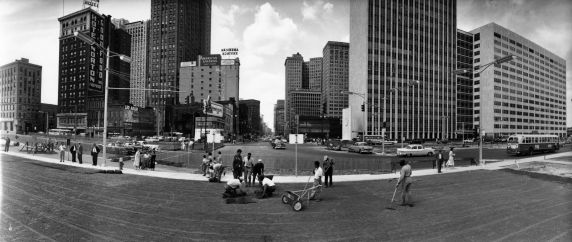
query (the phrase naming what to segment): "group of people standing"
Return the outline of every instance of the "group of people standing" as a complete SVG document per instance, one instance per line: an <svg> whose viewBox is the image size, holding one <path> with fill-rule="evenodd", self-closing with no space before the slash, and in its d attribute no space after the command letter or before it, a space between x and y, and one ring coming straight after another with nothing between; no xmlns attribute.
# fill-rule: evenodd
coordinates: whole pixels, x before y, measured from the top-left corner
<svg viewBox="0 0 572 242"><path fill-rule="evenodd" d="M141 170L146 169L153 170L155 169L156 159L156 150L154 147L152 150L147 152L145 151L142 152L142 149L136 149L136 152L135 152L133 165L136 170ZM120 169L122 169L122 165L120 165Z"/></svg>
<svg viewBox="0 0 572 242"><path fill-rule="evenodd" d="M221 179L218 175L220 172L222 168L223 162L222 153L219 151L216 157L213 157L212 152L207 152L203 155L203 159L201 165L201 170L203 174L203 176L207 176L207 174L210 179L216 178L217 179Z"/></svg>
<svg viewBox="0 0 572 242"><path fill-rule="evenodd" d="M65 161L65 157L66 151L69 151L71 155L71 162L76 162L76 160L79 164L83 164L83 154L84 150L82 144L80 143L71 144L68 149L66 142L57 142L56 140L55 146L59 155L60 160L58 161L63 162ZM93 166L97 166L97 163L98 155L100 152L100 150L94 142L91 149L92 163Z"/></svg>
<svg viewBox="0 0 572 242"><path fill-rule="evenodd" d="M238 179L238 178L242 177L247 186L253 186L257 179L259 180L259 183L262 184L262 179L258 179L259 176L264 176L264 164L262 163L262 159L258 159L256 163L255 163L251 153L249 153L244 157L242 157L242 150L238 149L233 159L232 170L233 168L233 175L234 179Z"/></svg>
<svg viewBox="0 0 572 242"><path fill-rule="evenodd" d="M453 150L454 150L454 147L450 147L450 150L448 154L448 158L446 163L444 163L445 158L443 153L442 150L438 150L436 154L435 155L435 159L433 162L433 169L437 168L438 172L438 173L442 173L442 167L444 164L446 168L449 167L454 167L454 160L455 154Z"/></svg>

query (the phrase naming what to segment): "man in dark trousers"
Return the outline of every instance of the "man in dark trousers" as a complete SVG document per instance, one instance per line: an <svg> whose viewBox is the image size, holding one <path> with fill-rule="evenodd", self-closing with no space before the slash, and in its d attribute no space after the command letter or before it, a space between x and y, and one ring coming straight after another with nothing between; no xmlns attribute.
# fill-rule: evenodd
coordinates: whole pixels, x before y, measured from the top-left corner
<svg viewBox="0 0 572 242"><path fill-rule="evenodd" d="M74 144L70 146L69 150L71 154L72 158L72 162L76 162L76 144Z"/></svg>
<svg viewBox="0 0 572 242"><path fill-rule="evenodd" d="M258 162L253 166L252 170L253 178L257 178L260 176L264 176L264 164L262 163L262 159L258 159ZM262 183L260 180L259 183L262 187ZM253 183L254 185L254 182Z"/></svg>
<svg viewBox="0 0 572 242"><path fill-rule="evenodd" d="M91 154L92 158L93 166L97 166L97 158L100 151L100 150L95 143L94 143L91 150Z"/></svg>
<svg viewBox="0 0 572 242"><path fill-rule="evenodd" d="M8 136L6 139L5 150L3 151L8 152L9 150L10 143L10 139Z"/></svg>
<svg viewBox="0 0 572 242"><path fill-rule="evenodd" d="M412 181L411 180L412 169L411 168L407 161L403 160L401 160L399 164L401 165L400 177L396 185L396 189L400 187L401 185L401 193L402 201L401 205L404 206L408 206L412 207L413 205L410 200L410 195L409 193Z"/></svg>
<svg viewBox="0 0 572 242"><path fill-rule="evenodd" d="M82 164L82 162L83 148L81 144L82 143L78 143L77 145L77 149L78 159L79 164Z"/></svg>
<svg viewBox="0 0 572 242"><path fill-rule="evenodd" d="M241 177L243 168L243 159L241 155L242 151L241 149L238 149L233 159L233 173L234 179L237 179Z"/></svg>
<svg viewBox="0 0 572 242"><path fill-rule="evenodd" d="M334 165L334 160L330 158L326 155L325 157L324 155L323 168L325 175L325 187L329 187L333 186L333 182L332 180ZM329 179L329 183L328 181Z"/></svg>
<svg viewBox="0 0 572 242"><path fill-rule="evenodd" d="M433 167L434 169L436 164L438 171L438 173L441 173L441 171L444 159L442 152L442 150L438 150L438 151L435 156L435 160L433 164Z"/></svg>

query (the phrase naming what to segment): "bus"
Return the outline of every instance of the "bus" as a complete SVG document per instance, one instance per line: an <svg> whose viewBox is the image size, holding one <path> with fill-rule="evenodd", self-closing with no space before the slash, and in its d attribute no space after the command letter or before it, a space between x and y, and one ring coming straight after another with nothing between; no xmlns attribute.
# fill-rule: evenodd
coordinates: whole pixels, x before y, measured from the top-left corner
<svg viewBox="0 0 572 242"><path fill-rule="evenodd" d="M66 136L71 135L73 134L72 130L64 129L49 129L48 135L62 136Z"/></svg>
<svg viewBox="0 0 572 242"><path fill-rule="evenodd" d="M559 141L559 137L556 135L529 134L528 134L511 135L507 141L507 153L511 154L520 155L530 155L535 152L554 152L560 148Z"/></svg>

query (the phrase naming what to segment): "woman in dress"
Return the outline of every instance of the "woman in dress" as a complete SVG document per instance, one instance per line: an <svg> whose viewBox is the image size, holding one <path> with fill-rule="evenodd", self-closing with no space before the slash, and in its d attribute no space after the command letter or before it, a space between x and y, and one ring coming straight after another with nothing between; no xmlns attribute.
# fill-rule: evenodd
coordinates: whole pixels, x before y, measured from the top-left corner
<svg viewBox="0 0 572 242"><path fill-rule="evenodd" d="M451 147L450 150L448 160L446 164L447 164L447 167L454 167L454 157L455 155L453 151L454 147Z"/></svg>
<svg viewBox="0 0 572 242"><path fill-rule="evenodd" d="M135 169L139 169L141 161L141 154L140 150L136 150L135 157L134 156L134 161L133 165Z"/></svg>

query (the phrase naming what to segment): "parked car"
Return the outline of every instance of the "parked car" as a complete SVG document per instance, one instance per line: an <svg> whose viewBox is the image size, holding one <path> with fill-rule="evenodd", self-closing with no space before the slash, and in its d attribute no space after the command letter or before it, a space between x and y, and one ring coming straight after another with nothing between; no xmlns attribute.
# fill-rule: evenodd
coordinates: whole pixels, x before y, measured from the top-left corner
<svg viewBox="0 0 572 242"><path fill-rule="evenodd" d="M283 142L279 141L281 142L276 142L274 148L275 149L286 149L286 144L287 143Z"/></svg>
<svg viewBox="0 0 572 242"><path fill-rule="evenodd" d="M415 145L408 145L404 148L398 148L397 151L397 155L400 156L431 156L435 154L435 150L433 148L425 147L422 145L413 144Z"/></svg>
<svg viewBox="0 0 572 242"><path fill-rule="evenodd" d="M475 141L472 139L467 139L463 140L463 143L472 143Z"/></svg>
<svg viewBox="0 0 572 242"><path fill-rule="evenodd" d="M364 142L356 142L348 148L349 153L350 152L365 153L373 153L373 147L366 144L368 143Z"/></svg>

